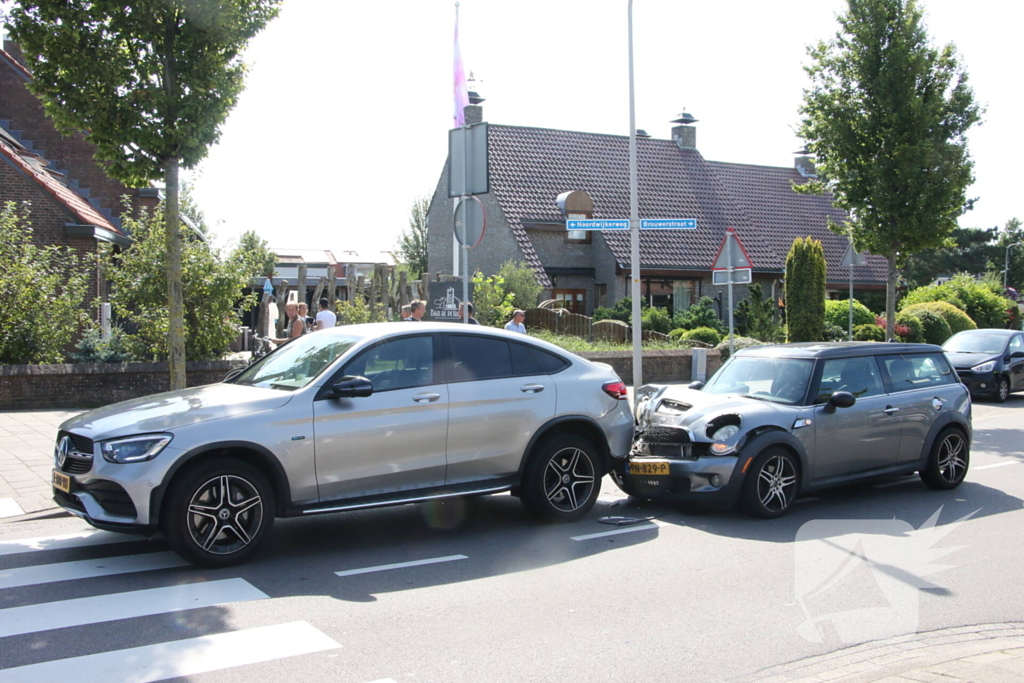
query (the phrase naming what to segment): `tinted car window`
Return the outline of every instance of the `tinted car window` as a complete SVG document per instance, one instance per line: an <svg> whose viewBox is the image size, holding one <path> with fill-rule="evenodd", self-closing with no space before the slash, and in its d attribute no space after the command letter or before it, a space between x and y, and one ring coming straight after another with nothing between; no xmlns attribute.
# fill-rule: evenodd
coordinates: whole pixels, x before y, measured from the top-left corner
<svg viewBox="0 0 1024 683"><path fill-rule="evenodd" d="M516 343L510 343L510 347L513 373L518 376L543 374L543 371L531 351L527 346Z"/></svg>
<svg viewBox="0 0 1024 683"><path fill-rule="evenodd" d="M470 336L454 335L450 337L452 356L452 381L465 381L500 378L512 376L512 365L509 348L509 343L504 340Z"/></svg>
<svg viewBox="0 0 1024 683"><path fill-rule="evenodd" d="M885 390L877 365L873 357L833 359L824 362L818 394L815 403L825 403L837 391L848 391L858 398L862 398L884 394Z"/></svg>
<svg viewBox="0 0 1024 683"><path fill-rule="evenodd" d="M897 392L948 384L953 384L957 382L945 358L939 354L919 354L909 355L882 356L882 362L890 379L892 390Z"/></svg>
<svg viewBox="0 0 1024 683"><path fill-rule="evenodd" d="M366 350L346 365L343 374L364 376L371 380L375 392L430 385L434 383L433 336L415 336L388 341Z"/></svg>
<svg viewBox="0 0 1024 683"><path fill-rule="evenodd" d="M566 367L568 364L564 359L556 355L534 347L529 347L540 366L543 372L550 374L556 373Z"/></svg>

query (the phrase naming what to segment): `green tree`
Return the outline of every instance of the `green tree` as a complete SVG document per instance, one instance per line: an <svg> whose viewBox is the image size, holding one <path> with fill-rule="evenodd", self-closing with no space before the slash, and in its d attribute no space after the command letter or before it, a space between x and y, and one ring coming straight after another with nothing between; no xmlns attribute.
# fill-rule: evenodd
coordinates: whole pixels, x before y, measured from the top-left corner
<svg viewBox="0 0 1024 683"><path fill-rule="evenodd" d="M756 282L748 286L748 297L739 302L734 309L734 321L736 325L736 332L740 335L770 342L782 341L781 326L777 323L775 313L775 303L773 299L764 297L762 286Z"/></svg>
<svg viewBox="0 0 1024 683"><path fill-rule="evenodd" d="M41 247L32 244L32 230L27 211L19 212L14 202L5 202L0 208L0 297L4 303L0 307L0 363L58 363L63 360L65 348L70 344L74 336L88 320L83 304L87 293L90 274L86 264L69 249L55 246Z"/></svg>
<svg viewBox="0 0 1024 683"><path fill-rule="evenodd" d="M1007 246L1014 244L1019 244L1010 249L1008 263L1007 286L1014 288L1020 293L1024 288L1024 229L1020 220L1013 218L1008 221L999 235L993 259L994 270L998 270L1001 277L1004 266L1007 262Z"/></svg>
<svg viewBox="0 0 1024 683"><path fill-rule="evenodd" d="M409 226L400 234L397 249L398 254L403 263L409 264L411 279L417 279L427 272L428 266L428 233L427 218L430 202L429 197L421 197L414 200L410 209Z"/></svg>
<svg viewBox="0 0 1024 683"><path fill-rule="evenodd" d="M543 288L537 281L534 270L527 263L509 260L502 265L497 274L503 279L506 292L512 294L515 308L526 310L537 306L538 300Z"/></svg>
<svg viewBox="0 0 1024 683"><path fill-rule="evenodd" d="M474 283L473 294L474 316L481 325L497 327L503 327L510 319L515 308L512 294L505 290L504 281L498 275L485 277L479 270L473 277L472 282Z"/></svg>
<svg viewBox="0 0 1024 683"><path fill-rule="evenodd" d="M825 312L826 322L846 330L849 326L849 300L825 300ZM875 316L870 310L854 298L853 305L853 323L854 327L865 324L874 324Z"/></svg>
<svg viewBox="0 0 1024 683"><path fill-rule="evenodd" d="M996 244L999 229L954 228L950 236L942 245L935 249L929 249L907 256L902 272L905 279L912 288L929 285L940 276L964 272L980 275L993 268L997 257L1002 255ZM1003 268L1001 259L998 268Z"/></svg>
<svg viewBox="0 0 1024 683"><path fill-rule="evenodd" d="M786 314L789 342L803 342L820 341L824 339L826 275L826 265L822 243L809 237L795 239L786 259Z"/></svg>
<svg viewBox="0 0 1024 683"><path fill-rule="evenodd" d="M816 158L820 179L794 188L801 192L831 192L838 207L849 212L849 220L831 229L852 236L856 248L888 258L887 336L892 337L895 314L898 266L911 254L941 246L956 226L956 220L970 204L964 193L973 180L973 164L967 150L966 132L981 116L952 44L939 49L930 45L917 0L848 0L847 10L837 18L841 27L831 42L820 42L809 49L811 86L805 90L799 132Z"/></svg>
<svg viewBox="0 0 1024 683"><path fill-rule="evenodd" d="M673 317L672 324L674 328L690 330L700 327L709 327L721 333L725 333L725 327L715 311L714 300L709 297L703 296L687 310L677 312ZM626 299L627 305L630 300Z"/></svg>
<svg viewBox="0 0 1024 683"><path fill-rule="evenodd" d="M126 330L124 345L132 357L163 359L169 357L167 332L169 317L166 302L166 272L163 266L166 259L164 216L161 206L157 211L124 217L124 224L133 236L134 245L120 255L106 248L101 255L105 272L112 284L111 305ZM187 360L213 360L221 358L237 335L241 320L240 309L255 305L255 294L240 298L240 292L249 280L243 263L235 259L221 259L219 253L201 240L187 240L182 245L185 351Z"/></svg>
<svg viewBox="0 0 1024 683"><path fill-rule="evenodd" d="M946 283L918 288L908 293L900 303L904 310L920 303L940 301L944 301L964 311L979 328L1003 328L1009 321L1008 311L1015 308L1014 302L997 294L995 290L1002 288L998 284L987 285L976 280L968 274L958 274Z"/></svg>
<svg viewBox="0 0 1024 683"><path fill-rule="evenodd" d="M135 188L162 178L165 184L165 305L168 311L167 342L171 389L185 388L186 341L180 220L179 167L193 168L219 138L220 129L243 87L245 68L240 55L247 44L279 11L280 0L139 0L129 3L112 0L22 0L11 9L8 31L21 46L34 77L29 87L42 100L45 111L63 135L82 131L97 148L96 156L110 176Z"/></svg>
<svg viewBox="0 0 1024 683"><path fill-rule="evenodd" d="M253 229L242 234L232 256L233 260L240 262L247 276L251 277L272 276L275 272L275 266L277 262L277 255L269 249L266 240L262 239Z"/></svg>

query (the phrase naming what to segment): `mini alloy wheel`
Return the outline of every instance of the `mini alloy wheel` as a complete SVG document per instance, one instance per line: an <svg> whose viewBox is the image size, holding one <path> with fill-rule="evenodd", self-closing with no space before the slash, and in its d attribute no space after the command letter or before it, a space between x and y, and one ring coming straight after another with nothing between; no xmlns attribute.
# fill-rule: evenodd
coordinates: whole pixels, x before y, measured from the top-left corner
<svg viewBox="0 0 1024 683"><path fill-rule="evenodd" d="M521 495L524 503L531 513L546 521L569 521L583 517L593 506L599 494L601 473L597 464L596 451L588 441L572 435L565 435L546 439L536 448L525 472Z"/></svg>
<svg viewBox="0 0 1024 683"><path fill-rule="evenodd" d="M961 484L965 477L969 466L969 444L963 432L955 428L945 428L937 437L925 469L920 472L921 478L927 485L938 489L947 490L955 488Z"/></svg>
<svg viewBox="0 0 1024 683"><path fill-rule="evenodd" d="M796 460L786 449L775 447L766 450L760 454L744 480L743 489L743 504L747 511L752 515L764 518L776 518L785 514L795 498L798 488L798 474Z"/></svg>

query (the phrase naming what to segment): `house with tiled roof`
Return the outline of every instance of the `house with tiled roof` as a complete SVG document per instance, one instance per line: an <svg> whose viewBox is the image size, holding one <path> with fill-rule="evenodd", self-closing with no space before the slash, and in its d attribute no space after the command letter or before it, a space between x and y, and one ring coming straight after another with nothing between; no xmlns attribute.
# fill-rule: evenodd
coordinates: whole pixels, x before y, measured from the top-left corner
<svg viewBox="0 0 1024 683"><path fill-rule="evenodd" d="M68 247L82 254L95 251L99 243L112 243L124 248L131 244L131 238L122 225L123 197L127 196L133 208L155 206L160 198L155 188L131 189L108 177L94 157L95 147L80 134L65 137L59 134L45 114L41 103L27 88L33 77L22 63L20 49L8 41L0 52L0 203L13 201L21 205L28 204L33 230L33 241L40 245L56 245ZM91 279L91 295L105 296L105 283L99 277Z"/></svg>
<svg viewBox="0 0 1024 683"><path fill-rule="evenodd" d="M793 167L773 167L709 161L697 150L695 126L680 122L667 139L638 136L639 218L696 218L699 229L640 231L641 293L649 303L676 311L685 309L703 295L716 299L721 314L725 288L712 284L712 265L727 229L734 227L753 264L753 281L761 284L765 295L780 294L787 253L794 239L810 235L823 243L828 267L828 289L846 291L850 270L839 266L848 244L846 238L828 231L828 219L841 222L844 215L828 197L794 193L791 184L804 182L814 167L808 156L798 156ZM509 259L528 263L545 289L545 297L564 300L568 308L586 314L629 295L630 235L625 231L568 232L557 199L562 193L582 189L593 199L593 219L629 218L628 136L489 124L490 193L478 196L486 212L486 231L481 243L469 252L469 269L490 275ZM453 273L453 201L448 198L448 167L446 163L428 211L428 263L430 273ZM885 290L886 264L884 258L868 255L868 265L853 269L856 290ZM480 106L466 107L467 119L482 120ZM747 294L742 286L736 300Z"/></svg>

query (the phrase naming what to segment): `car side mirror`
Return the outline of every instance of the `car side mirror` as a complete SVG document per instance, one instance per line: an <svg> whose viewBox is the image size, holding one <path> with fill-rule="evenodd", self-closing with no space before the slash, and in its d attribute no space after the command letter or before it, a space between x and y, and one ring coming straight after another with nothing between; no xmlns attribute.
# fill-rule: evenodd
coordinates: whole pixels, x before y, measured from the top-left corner
<svg viewBox="0 0 1024 683"><path fill-rule="evenodd" d="M688 388L694 390L701 390L705 383L699 380L691 382L687 386Z"/></svg>
<svg viewBox="0 0 1024 683"><path fill-rule="evenodd" d="M335 398L348 398L369 397L373 392L373 387L371 381L365 377L347 375L340 378L331 388L331 395Z"/></svg>
<svg viewBox="0 0 1024 683"><path fill-rule="evenodd" d="M829 399L825 407L827 412L834 412L836 408L848 408L853 406L856 402L856 397L851 393L847 391L836 391Z"/></svg>

